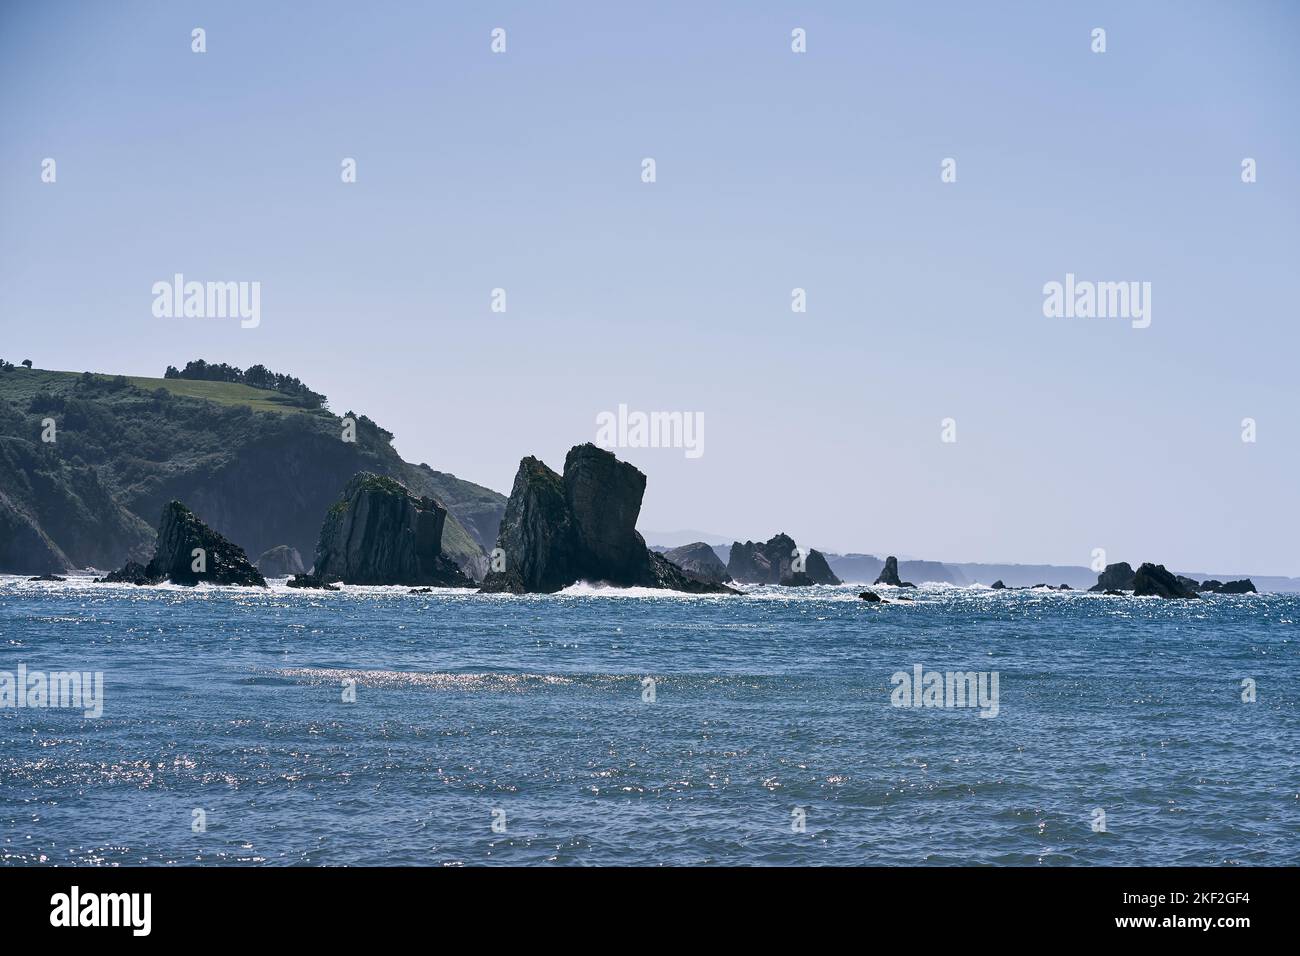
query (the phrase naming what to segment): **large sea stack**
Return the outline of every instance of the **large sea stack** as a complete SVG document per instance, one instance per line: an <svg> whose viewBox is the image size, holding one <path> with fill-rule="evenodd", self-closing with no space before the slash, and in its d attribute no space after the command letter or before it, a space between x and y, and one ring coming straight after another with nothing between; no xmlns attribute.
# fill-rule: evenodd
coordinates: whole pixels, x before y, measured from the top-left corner
<svg viewBox="0 0 1300 956"><path fill-rule="evenodd" d="M877 585L885 584L905 588L914 588L915 584L901 580L899 576L897 558L889 555L880 574L873 583Z"/></svg>
<svg viewBox="0 0 1300 956"><path fill-rule="evenodd" d="M441 551L442 537L448 511L430 497L415 497L395 479L363 471L349 481L340 500L330 508L320 531L313 576L322 582L340 581L347 584L470 587L474 583Z"/></svg>
<svg viewBox="0 0 1300 956"><path fill-rule="evenodd" d="M483 585L484 592L553 593L579 581L670 589L696 593L736 593L723 584L696 579L663 556L649 550L635 528L646 484L646 476L629 463L619 461L612 453L589 443L572 448L566 457L563 476L557 474L538 459L528 456L521 461L500 527L498 546L503 553L504 569L488 573Z"/></svg>
<svg viewBox="0 0 1300 956"><path fill-rule="evenodd" d="M221 585L266 586L265 579L249 561L243 550L207 526L179 501L172 501L164 507L159 526L154 555L146 566L133 561L99 580L114 583L155 584L165 580L184 585L196 585L203 582Z"/></svg>

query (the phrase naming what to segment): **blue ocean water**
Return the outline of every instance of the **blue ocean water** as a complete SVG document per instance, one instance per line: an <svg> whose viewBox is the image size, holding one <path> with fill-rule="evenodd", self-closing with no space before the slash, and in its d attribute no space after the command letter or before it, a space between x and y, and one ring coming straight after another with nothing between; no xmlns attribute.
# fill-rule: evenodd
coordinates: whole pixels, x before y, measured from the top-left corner
<svg viewBox="0 0 1300 956"><path fill-rule="evenodd" d="M741 598L690 597L578 587L560 595L520 597L453 592L413 595L403 588L349 588L342 592L50 584L0 577L0 669L103 671L104 714L94 720L73 709L0 709L0 860L10 863L175 864L1293 864L1300 860L1300 716L1296 664L1300 596L1253 595L1180 602L1052 592L920 587L912 604L866 605L853 588L759 589ZM891 674L924 670L998 672L998 716L982 719L977 708L893 707ZM1255 681L1256 702L1242 701L1245 678ZM205 831L194 832L195 809L204 811Z"/></svg>

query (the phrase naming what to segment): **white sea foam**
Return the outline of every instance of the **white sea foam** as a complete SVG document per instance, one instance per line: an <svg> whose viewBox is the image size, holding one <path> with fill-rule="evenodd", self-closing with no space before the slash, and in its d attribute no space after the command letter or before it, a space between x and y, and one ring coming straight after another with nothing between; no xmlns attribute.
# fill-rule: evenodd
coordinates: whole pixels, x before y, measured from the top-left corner
<svg viewBox="0 0 1300 956"><path fill-rule="evenodd" d="M330 683L336 685L348 679L363 687L418 687L436 690L455 690L509 692L522 692L531 686L566 685L574 683L573 679L564 676L536 674L416 672L335 668L289 668L272 671L277 675L316 684Z"/></svg>

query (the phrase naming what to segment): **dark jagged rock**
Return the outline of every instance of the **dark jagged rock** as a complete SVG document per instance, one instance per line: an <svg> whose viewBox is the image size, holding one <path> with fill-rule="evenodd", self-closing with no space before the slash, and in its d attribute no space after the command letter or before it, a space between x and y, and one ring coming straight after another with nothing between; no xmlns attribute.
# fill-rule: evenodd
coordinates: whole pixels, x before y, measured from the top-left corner
<svg viewBox="0 0 1300 956"><path fill-rule="evenodd" d="M1201 588L1200 583L1190 578L1176 574L1176 581L1189 591L1199 591Z"/></svg>
<svg viewBox="0 0 1300 956"><path fill-rule="evenodd" d="M1168 599L1177 599L1200 598L1197 593L1184 585L1161 565L1143 563L1134 576L1134 596L1157 596Z"/></svg>
<svg viewBox="0 0 1300 956"><path fill-rule="evenodd" d="M833 573L825 556L815 549L810 549L805 560L805 572L814 584L831 585L838 585L843 582Z"/></svg>
<svg viewBox="0 0 1300 956"><path fill-rule="evenodd" d="M47 573L27 578L29 582L66 582L67 578L52 574Z"/></svg>
<svg viewBox="0 0 1300 956"><path fill-rule="evenodd" d="M442 535L448 511L430 497L417 498L395 479L363 471L349 481L340 500L328 511L320 533L313 574L324 581L363 585L429 585L449 587L473 587L473 583L454 561L441 553Z"/></svg>
<svg viewBox="0 0 1300 956"><path fill-rule="evenodd" d="M689 577L710 583L729 583L732 579L726 567L711 546L701 541L662 552L665 558L682 569Z"/></svg>
<svg viewBox="0 0 1300 956"><path fill-rule="evenodd" d="M880 574L873 583L891 585L896 587L911 588L916 587L913 583L901 581L899 577L897 557L888 556Z"/></svg>
<svg viewBox="0 0 1300 956"><path fill-rule="evenodd" d="M1008 589L1007 585L1000 579L998 579L991 585L991 589L998 590Z"/></svg>
<svg viewBox="0 0 1300 956"><path fill-rule="evenodd" d="M862 592L858 595L859 599L871 603L887 603L879 595L874 592L868 590Z"/></svg>
<svg viewBox="0 0 1300 956"><path fill-rule="evenodd" d="M1103 592L1105 596L1125 596L1125 593L1121 591L1113 589L1108 589ZM1096 589L1090 589L1091 591Z"/></svg>
<svg viewBox="0 0 1300 956"><path fill-rule="evenodd" d="M243 550L207 526L179 501L172 501L164 508L154 555L147 567L149 573L177 584L194 585L203 582L224 585L267 586L263 576L252 566Z"/></svg>
<svg viewBox="0 0 1300 956"><path fill-rule="evenodd" d="M333 591L339 591L341 588L324 580L317 575L310 573L299 573L287 582L287 587L305 589L315 589Z"/></svg>
<svg viewBox="0 0 1300 956"><path fill-rule="evenodd" d="M306 572L301 556L297 550L287 545L280 545L268 550L261 555L254 564L264 577L286 577Z"/></svg>
<svg viewBox="0 0 1300 956"><path fill-rule="evenodd" d="M786 586L810 586L816 584L837 585L843 583L833 572L825 556L814 548L803 552L797 548L794 539L782 532L765 542L735 542L731 547L727 569L733 579L740 582L758 584L776 584ZM802 558L802 571L796 569Z"/></svg>
<svg viewBox="0 0 1300 956"><path fill-rule="evenodd" d="M497 542L505 557L505 569L486 574L482 589L487 592L550 593L563 589L578 580L572 566L577 559L576 534L573 529L563 479L537 458L529 456L521 460L501 523Z"/></svg>
<svg viewBox="0 0 1300 956"><path fill-rule="evenodd" d="M1107 565L1099 575L1097 584L1090 588L1090 592L1103 592L1109 590L1133 590L1135 573L1130 565L1126 561Z"/></svg>
<svg viewBox="0 0 1300 956"><path fill-rule="evenodd" d="M783 533L778 533L766 542L734 542L731 547L727 568L734 581L756 584L779 584L790 577L792 564L795 558L796 545L791 537Z"/></svg>
<svg viewBox="0 0 1300 956"><path fill-rule="evenodd" d="M602 577L611 582L632 582L643 576L647 567L647 549L643 539L635 529L646 485L646 476L632 464L618 460L612 453L589 443L571 448L565 459L563 479L567 502L579 549L586 563L601 570Z"/></svg>
<svg viewBox="0 0 1300 956"><path fill-rule="evenodd" d="M433 589L429 587L423 587L410 589L408 593L413 594L428 594L433 593Z"/></svg>
<svg viewBox="0 0 1300 956"><path fill-rule="evenodd" d="M1257 593L1255 586L1249 578L1225 583L1211 578L1200 583L1196 588L1200 592L1232 594Z"/></svg>
<svg viewBox="0 0 1300 956"><path fill-rule="evenodd" d="M1058 588L1058 590L1065 591L1074 590L1070 585L1066 583L1062 583Z"/></svg>
<svg viewBox="0 0 1300 956"><path fill-rule="evenodd" d="M102 577L95 578L93 583L126 583L136 585L150 585L160 583L161 578L152 577L144 565L138 562L129 561L120 569L110 572Z"/></svg>
<svg viewBox="0 0 1300 956"><path fill-rule="evenodd" d="M504 554L504 569L488 573L482 586L485 592L552 593L580 581L678 590L693 593L738 593L723 584L696 579L663 556L649 550L635 528L646 484L645 476L631 464L619 461L612 453L588 443L572 448L566 458L563 478L533 456L522 459L501 523L497 544Z"/></svg>
<svg viewBox="0 0 1300 956"><path fill-rule="evenodd" d="M739 594L740 592L721 583L702 581L689 575L663 555L647 550L649 562L649 576L642 585L695 594Z"/></svg>
<svg viewBox="0 0 1300 956"><path fill-rule="evenodd" d="M95 580L108 583L156 584L169 580L173 583L192 586L203 582L220 585L247 586L266 586L263 576L254 568L241 548L211 529L179 501L171 501L163 509L153 556L146 566L130 561L121 569Z"/></svg>
<svg viewBox="0 0 1300 956"><path fill-rule="evenodd" d="M1216 589L1217 593L1226 594L1234 594L1257 593L1256 589L1253 583L1250 579L1242 579L1240 580L1227 582L1221 585Z"/></svg>

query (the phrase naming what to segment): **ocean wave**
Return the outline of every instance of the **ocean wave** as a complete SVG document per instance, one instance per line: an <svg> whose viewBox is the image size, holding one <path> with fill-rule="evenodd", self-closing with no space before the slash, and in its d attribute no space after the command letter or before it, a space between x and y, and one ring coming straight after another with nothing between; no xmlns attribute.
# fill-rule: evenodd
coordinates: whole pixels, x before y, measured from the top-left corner
<svg viewBox="0 0 1300 956"><path fill-rule="evenodd" d="M574 683L572 678L556 675L541 674L420 672L342 668L286 668L273 671L274 674L312 684L338 684L346 680L354 680L359 686L380 688L415 687L437 690L452 690L520 693L532 688L550 686L562 686Z"/></svg>

